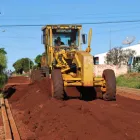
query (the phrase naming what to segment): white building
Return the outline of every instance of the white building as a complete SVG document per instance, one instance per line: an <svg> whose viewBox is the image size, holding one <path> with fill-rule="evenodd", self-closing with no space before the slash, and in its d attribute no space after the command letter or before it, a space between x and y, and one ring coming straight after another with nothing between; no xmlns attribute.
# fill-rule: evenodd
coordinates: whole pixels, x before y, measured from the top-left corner
<svg viewBox="0 0 140 140"><path fill-rule="evenodd" d="M95 64L105 64L105 59L107 52L103 53L94 55L94 58ZM140 44L135 45L122 48L122 49L126 50L124 49L131 49L136 51L136 55L134 56L140 56Z"/></svg>

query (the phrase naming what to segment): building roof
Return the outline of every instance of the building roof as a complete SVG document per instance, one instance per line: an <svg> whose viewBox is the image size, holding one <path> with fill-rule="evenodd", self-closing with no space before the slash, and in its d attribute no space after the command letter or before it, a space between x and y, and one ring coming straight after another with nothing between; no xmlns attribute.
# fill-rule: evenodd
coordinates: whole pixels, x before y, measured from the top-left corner
<svg viewBox="0 0 140 140"><path fill-rule="evenodd" d="M106 52L104 53L102 53L94 55L94 57L103 56L104 56L108 53Z"/></svg>

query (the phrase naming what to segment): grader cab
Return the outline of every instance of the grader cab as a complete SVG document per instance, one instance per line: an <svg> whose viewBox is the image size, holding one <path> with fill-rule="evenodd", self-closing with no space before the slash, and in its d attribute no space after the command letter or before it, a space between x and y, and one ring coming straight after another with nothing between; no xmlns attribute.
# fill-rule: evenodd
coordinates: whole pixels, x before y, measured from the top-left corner
<svg viewBox="0 0 140 140"><path fill-rule="evenodd" d="M104 99L105 100L116 100L116 82L115 75L113 70L109 69L104 70L103 73L102 77L99 78L94 76L94 67L93 56L90 54L91 50L90 44L91 44L92 33L92 29L90 29L88 36L88 43L87 40L87 36L86 34L82 34L82 26L80 25L48 25L42 28L43 34L43 43L45 47L45 53L42 57L42 60L41 69L44 76L51 76L52 86L52 97L59 99L63 99L64 97L64 93L65 87L69 87L86 88L90 88L99 87L101 91L100 98ZM87 41L87 48L86 50L82 50L81 44L86 44Z"/></svg>

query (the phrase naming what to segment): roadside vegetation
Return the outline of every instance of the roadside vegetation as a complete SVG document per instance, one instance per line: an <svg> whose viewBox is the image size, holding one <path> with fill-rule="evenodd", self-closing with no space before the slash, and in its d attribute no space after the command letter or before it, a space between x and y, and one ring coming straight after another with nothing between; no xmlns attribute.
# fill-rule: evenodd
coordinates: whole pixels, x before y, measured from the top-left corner
<svg viewBox="0 0 140 140"><path fill-rule="evenodd" d="M13 64L13 68L14 67L16 73L19 74L23 74L23 70L25 73L29 71L30 68L31 70L34 64L32 60L28 58L22 58L18 60Z"/></svg>
<svg viewBox="0 0 140 140"><path fill-rule="evenodd" d="M123 65L127 65L128 67L128 73L124 75L121 75L116 78L117 86L123 87L134 88L140 89L140 62L138 59L136 62L134 58L133 64L130 64L128 63L131 57L132 59L136 53L134 50L129 49L123 50L122 47L116 47L114 48L113 48L107 53L106 58L106 64L112 65L116 65L120 66Z"/></svg>
<svg viewBox="0 0 140 140"><path fill-rule="evenodd" d="M121 75L116 78L117 86L124 87L133 88L140 89L140 73L127 73L129 74Z"/></svg>
<svg viewBox="0 0 140 140"><path fill-rule="evenodd" d="M116 48L112 48L111 51L110 49L106 55L105 62L105 63L111 65L119 65L119 66L123 65L127 65L129 58L134 56L136 53L134 50L130 49L123 50L122 47L114 47Z"/></svg>
<svg viewBox="0 0 140 140"><path fill-rule="evenodd" d="M28 74L29 70L38 68L41 64L41 56L43 56L39 54L39 56L38 54L34 60L34 62L29 58L21 58L14 62L13 65L13 66L15 70L13 73L14 74L16 74L16 76L28 76ZM35 61L35 65L34 63Z"/></svg>
<svg viewBox="0 0 140 140"><path fill-rule="evenodd" d="M6 67L7 69L7 59L6 55L8 53L3 49L5 48L0 48L0 88L2 88L7 81L8 77L7 79L7 76L5 72Z"/></svg>

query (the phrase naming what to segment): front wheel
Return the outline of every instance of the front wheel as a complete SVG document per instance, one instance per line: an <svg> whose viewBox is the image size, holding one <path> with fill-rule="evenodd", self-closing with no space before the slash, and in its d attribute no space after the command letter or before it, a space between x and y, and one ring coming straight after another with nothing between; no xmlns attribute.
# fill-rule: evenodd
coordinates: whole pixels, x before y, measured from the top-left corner
<svg viewBox="0 0 140 140"><path fill-rule="evenodd" d="M107 101L117 100L116 99L116 79L114 71L110 69L107 69L103 71L103 78L105 79L106 85L106 93L103 94L103 99Z"/></svg>
<svg viewBox="0 0 140 140"><path fill-rule="evenodd" d="M52 91L53 89L52 97L57 98L55 99L60 99L60 100L64 99L64 89L63 80L62 76L61 71L60 69L53 69L52 72L51 76L52 80L52 89L53 87Z"/></svg>

